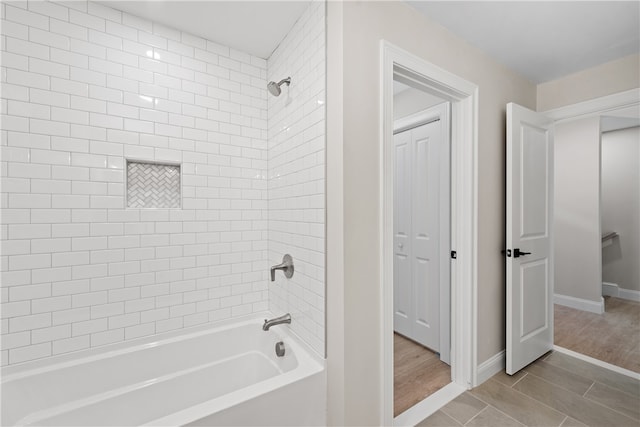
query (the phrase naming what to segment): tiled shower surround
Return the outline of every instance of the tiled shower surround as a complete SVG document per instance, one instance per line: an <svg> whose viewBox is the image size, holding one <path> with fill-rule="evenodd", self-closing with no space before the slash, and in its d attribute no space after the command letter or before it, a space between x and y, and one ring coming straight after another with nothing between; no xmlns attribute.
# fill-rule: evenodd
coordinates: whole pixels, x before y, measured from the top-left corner
<svg viewBox="0 0 640 427"><path fill-rule="evenodd" d="M3 366L253 313L267 309L292 311L294 330L322 355L324 346L324 207L324 3L314 2L269 61L269 73L266 61L204 39L91 2L2 2L2 116L1 129L2 211L1 358ZM181 209L126 208L126 160L181 165ZM293 255L297 271L291 282L268 283L268 266L280 261L285 251ZM291 73L290 102L285 87L280 98L269 99L266 84L273 74Z"/></svg>

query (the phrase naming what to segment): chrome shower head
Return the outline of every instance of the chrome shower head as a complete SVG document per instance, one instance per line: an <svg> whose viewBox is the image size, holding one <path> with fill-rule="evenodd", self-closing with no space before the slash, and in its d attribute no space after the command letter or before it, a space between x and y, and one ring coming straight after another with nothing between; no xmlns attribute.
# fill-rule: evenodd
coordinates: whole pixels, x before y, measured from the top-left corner
<svg viewBox="0 0 640 427"><path fill-rule="evenodd" d="M280 86L285 83L288 87L289 86L291 82L291 77L287 77L287 78L281 80L280 82L276 83L274 81L270 81L267 86L268 89L271 94L277 97L281 94L281 90Z"/></svg>

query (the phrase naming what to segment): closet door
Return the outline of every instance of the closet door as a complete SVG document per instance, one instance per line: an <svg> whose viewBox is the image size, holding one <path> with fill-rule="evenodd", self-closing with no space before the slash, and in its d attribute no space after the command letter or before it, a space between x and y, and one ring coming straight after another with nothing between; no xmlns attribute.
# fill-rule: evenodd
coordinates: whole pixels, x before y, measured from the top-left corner
<svg viewBox="0 0 640 427"><path fill-rule="evenodd" d="M395 246L394 271L394 327L397 332L437 352L440 346L440 261L439 257L440 239L440 202L440 152L442 144L440 120L395 134L396 158L395 171L394 242Z"/></svg>

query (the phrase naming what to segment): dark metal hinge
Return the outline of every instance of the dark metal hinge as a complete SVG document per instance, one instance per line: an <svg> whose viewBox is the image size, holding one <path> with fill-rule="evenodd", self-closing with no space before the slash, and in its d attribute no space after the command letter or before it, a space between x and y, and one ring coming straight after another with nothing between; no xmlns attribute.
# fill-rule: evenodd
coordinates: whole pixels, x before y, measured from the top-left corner
<svg viewBox="0 0 640 427"><path fill-rule="evenodd" d="M455 251L451 251L451 258L453 259L457 259L457 252Z"/></svg>

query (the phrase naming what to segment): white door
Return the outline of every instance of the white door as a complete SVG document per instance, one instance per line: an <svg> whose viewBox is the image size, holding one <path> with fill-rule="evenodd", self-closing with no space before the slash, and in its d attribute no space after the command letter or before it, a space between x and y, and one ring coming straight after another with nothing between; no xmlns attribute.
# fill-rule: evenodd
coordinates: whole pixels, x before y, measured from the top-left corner
<svg viewBox="0 0 640 427"><path fill-rule="evenodd" d="M440 119L435 121L395 134L394 232L394 329L399 333L437 352L440 350L440 258L449 254L440 254L440 219L441 151L443 147Z"/></svg>
<svg viewBox="0 0 640 427"><path fill-rule="evenodd" d="M506 305L506 372L512 375L553 348L553 271L552 244L553 160L553 142L552 121L537 113L510 102L507 106L507 157L506 274L507 278Z"/></svg>

